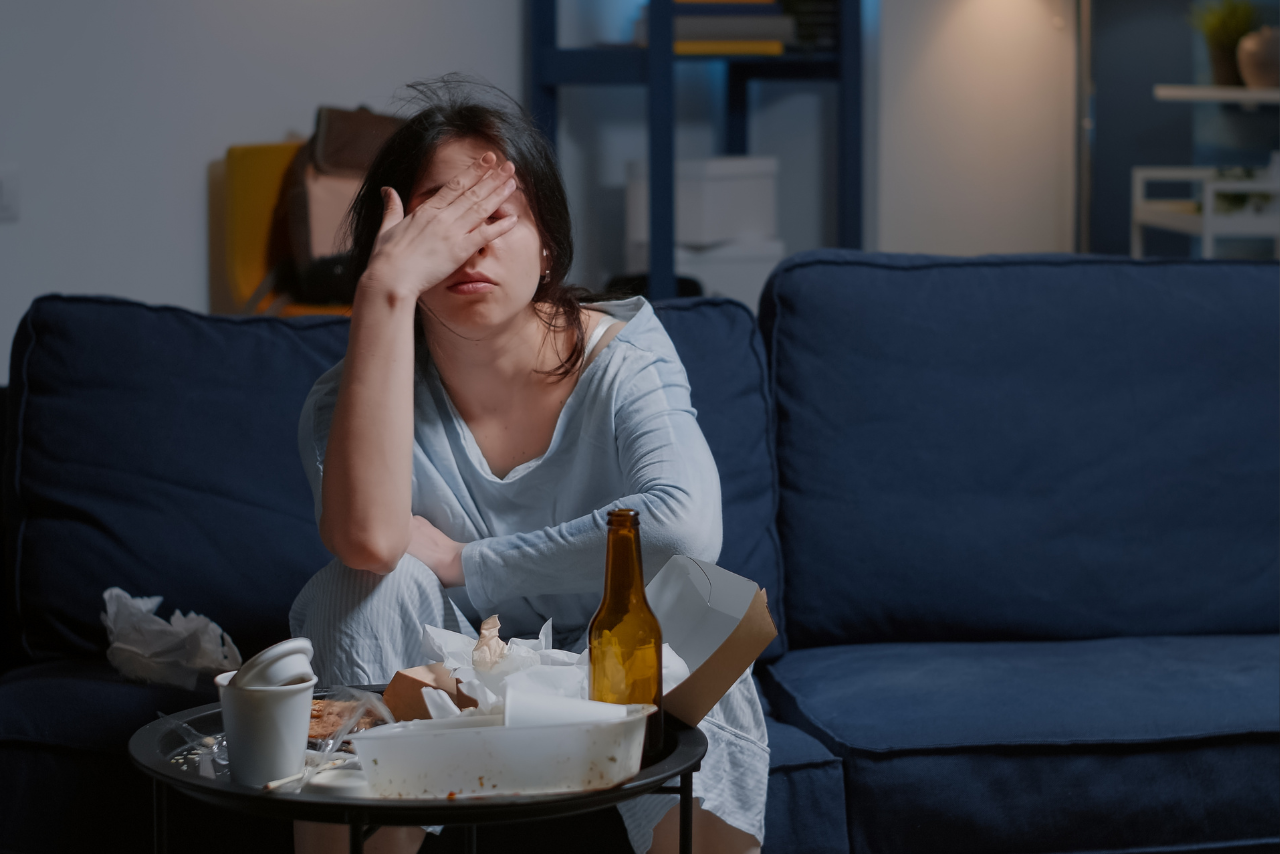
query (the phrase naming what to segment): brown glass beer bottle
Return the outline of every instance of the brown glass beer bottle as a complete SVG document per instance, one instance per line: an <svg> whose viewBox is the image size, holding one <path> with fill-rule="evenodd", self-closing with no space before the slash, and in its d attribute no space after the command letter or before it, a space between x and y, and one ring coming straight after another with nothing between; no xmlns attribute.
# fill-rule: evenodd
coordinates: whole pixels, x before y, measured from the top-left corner
<svg viewBox="0 0 1280 854"><path fill-rule="evenodd" d="M659 712L650 716L646 730L645 759L650 762L662 752L662 632L646 598L643 579L638 512L626 508L608 512L606 568L603 600L589 626L590 696L592 700L621 704L646 703L657 705Z"/></svg>

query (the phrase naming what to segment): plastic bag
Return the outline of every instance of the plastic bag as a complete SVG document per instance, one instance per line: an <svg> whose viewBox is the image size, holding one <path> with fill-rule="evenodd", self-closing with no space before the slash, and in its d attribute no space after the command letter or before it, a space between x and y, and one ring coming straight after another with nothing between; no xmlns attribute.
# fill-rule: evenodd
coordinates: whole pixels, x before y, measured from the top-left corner
<svg viewBox="0 0 1280 854"><path fill-rule="evenodd" d="M157 712L158 716L168 724L187 743L187 747L174 758L184 771L187 763L195 763L201 777L214 778L219 770L225 770L228 764L225 734L205 735L177 718Z"/></svg>

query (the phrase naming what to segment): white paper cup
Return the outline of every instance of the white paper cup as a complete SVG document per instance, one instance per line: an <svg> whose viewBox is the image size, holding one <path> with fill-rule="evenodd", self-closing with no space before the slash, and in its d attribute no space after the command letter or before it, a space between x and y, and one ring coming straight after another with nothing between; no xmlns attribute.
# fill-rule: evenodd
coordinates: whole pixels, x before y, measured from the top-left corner
<svg viewBox="0 0 1280 854"><path fill-rule="evenodd" d="M215 680L219 690L231 778L236 783L256 787L300 772L303 767L310 722L312 694L317 680L314 676L305 683L274 687L236 687L228 684L236 671L220 674Z"/></svg>

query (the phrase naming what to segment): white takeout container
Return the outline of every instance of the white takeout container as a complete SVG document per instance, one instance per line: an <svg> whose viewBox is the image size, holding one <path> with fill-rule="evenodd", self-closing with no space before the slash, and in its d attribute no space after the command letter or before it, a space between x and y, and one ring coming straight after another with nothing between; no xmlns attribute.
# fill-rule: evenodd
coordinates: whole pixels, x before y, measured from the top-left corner
<svg viewBox="0 0 1280 854"><path fill-rule="evenodd" d="M419 720L376 727L350 736L371 789L380 797L409 799L466 798L486 795L545 794L606 789L629 779L639 772L647 717L657 709L653 705L629 704L625 718L601 723L571 723L540 726L504 726L502 715L456 717L438 720Z"/></svg>

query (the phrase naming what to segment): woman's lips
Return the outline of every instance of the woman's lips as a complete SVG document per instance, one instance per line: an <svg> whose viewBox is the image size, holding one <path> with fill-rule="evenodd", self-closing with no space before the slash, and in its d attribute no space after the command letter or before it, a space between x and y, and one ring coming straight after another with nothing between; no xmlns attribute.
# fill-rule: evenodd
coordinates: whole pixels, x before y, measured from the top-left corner
<svg viewBox="0 0 1280 854"><path fill-rule="evenodd" d="M461 282L448 286L447 290L452 293L460 295L470 295L483 293L493 289L496 286L490 282L482 280L475 280Z"/></svg>

